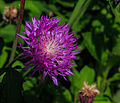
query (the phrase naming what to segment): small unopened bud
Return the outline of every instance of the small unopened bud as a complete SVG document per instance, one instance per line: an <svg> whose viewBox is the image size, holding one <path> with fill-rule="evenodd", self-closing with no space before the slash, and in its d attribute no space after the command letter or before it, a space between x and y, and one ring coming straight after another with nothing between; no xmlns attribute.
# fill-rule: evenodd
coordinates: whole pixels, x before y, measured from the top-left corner
<svg viewBox="0 0 120 103"><path fill-rule="evenodd" d="M53 16L53 12L51 12L53 11L49 12L49 16L52 17Z"/></svg>
<svg viewBox="0 0 120 103"><path fill-rule="evenodd" d="M79 93L77 98L77 102L80 98L81 102L82 103L92 103L96 95L96 94L100 94L100 91L96 89L95 90L96 84L92 85L88 85L88 83L84 82L83 83L83 87L81 91Z"/></svg>
<svg viewBox="0 0 120 103"><path fill-rule="evenodd" d="M3 18L4 21L9 22L11 23L12 21L16 22L17 21L18 11L14 6L8 7L10 6L6 6L4 9Z"/></svg>

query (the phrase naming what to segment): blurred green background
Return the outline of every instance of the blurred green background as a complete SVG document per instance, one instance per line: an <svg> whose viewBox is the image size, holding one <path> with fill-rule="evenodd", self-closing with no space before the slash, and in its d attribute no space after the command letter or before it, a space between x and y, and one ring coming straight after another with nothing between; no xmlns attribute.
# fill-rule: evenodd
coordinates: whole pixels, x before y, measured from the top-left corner
<svg viewBox="0 0 120 103"><path fill-rule="evenodd" d="M76 98L83 85L83 81L89 82L87 84L92 84L96 83L98 90L100 90L100 95L97 95L93 103L120 103L120 7L119 2L115 2L112 0L70 0L26 0L23 21L21 28L21 35L24 31L24 27L25 21L31 21L32 17L41 18L39 17L43 15L54 16L58 16L58 18L61 18L61 23L68 23L71 28L75 33L74 35L78 38L78 48L80 48L81 53L78 55L76 60L74 60L74 67L73 71L76 76L71 75L67 77L68 81L62 80L64 79L58 76L59 85L60 86L56 87L50 78L46 78L44 83L40 86L41 76L37 73L31 77L29 70L23 70L19 69L11 71L6 72L2 72L8 61L10 56L10 53L16 30L16 22L7 22L3 19L4 9L6 6L10 6L14 5L19 11L19 7L20 1L18 0L0 0L0 103L60 103L77 103ZM20 61L17 60L12 66L13 68L17 66L24 67L23 63L26 62L22 60ZM25 45L23 40L19 39L18 43L22 42L22 45ZM18 54L19 49L17 49L16 54Z"/></svg>

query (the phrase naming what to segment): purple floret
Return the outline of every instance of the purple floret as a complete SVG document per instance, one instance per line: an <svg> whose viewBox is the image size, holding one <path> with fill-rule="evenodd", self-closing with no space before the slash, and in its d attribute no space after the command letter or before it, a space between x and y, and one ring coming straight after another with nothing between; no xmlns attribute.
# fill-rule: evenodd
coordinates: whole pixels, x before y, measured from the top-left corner
<svg viewBox="0 0 120 103"><path fill-rule="evenodd" d="M68 28L68 24L57 25L59 24L60 19L57 20L57 17L53 17L51 18L42 16L40 19L40 20L34 18L32 19L32 23L30 22L26 22L25 25L25 30L24 35L25 33L27 37L25 37L19 34L16 34L20 37L28 44L28 47L22 47L21 45L18 47L22 48L23 52L23 53L25 56L25 58L29 57L32 59L26 63L25 62L26 68L35 67L37 68L33 69L32 70L34 74L37 71L39 71L39 74L42 70L43 71L43 75L42 82L43 82L47 74L48 75L51 77L55 85L58 85L57 78L58 75L62 75L65 80L66 75L74 74L71 71L72 67L69 65L73 65L73 63L72 59L74 59L77 57L74 55L80 53L77 51L73 51L76 49L77 45L78 44L74 42L78 39L74 38L73 33L69 33L70 28Z"/></svg>

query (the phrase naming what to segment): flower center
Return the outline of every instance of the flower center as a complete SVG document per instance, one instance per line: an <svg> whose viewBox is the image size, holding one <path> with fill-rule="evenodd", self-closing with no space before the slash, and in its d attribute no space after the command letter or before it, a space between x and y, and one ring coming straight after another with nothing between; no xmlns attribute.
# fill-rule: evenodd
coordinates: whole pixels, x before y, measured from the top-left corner
<svg viewBox="0 0 120 103"><path fill-rule="evenodd" d="M46 48L46 52L49 54L54 54L56 51L56 47L55 42L51 41L47 43Z"/></svg>

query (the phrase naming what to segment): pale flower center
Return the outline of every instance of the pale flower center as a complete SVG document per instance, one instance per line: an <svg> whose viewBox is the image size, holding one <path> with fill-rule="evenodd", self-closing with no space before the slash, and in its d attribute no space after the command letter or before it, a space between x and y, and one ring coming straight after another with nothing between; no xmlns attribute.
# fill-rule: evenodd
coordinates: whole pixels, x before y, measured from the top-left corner
<svg viewBox="0 0 120 103"><path fill-rule="evenodd" d="M56 51L56 46L55 42L51 41L47 43L46 48L46 52L49 54L54 54Z"/></svg>

